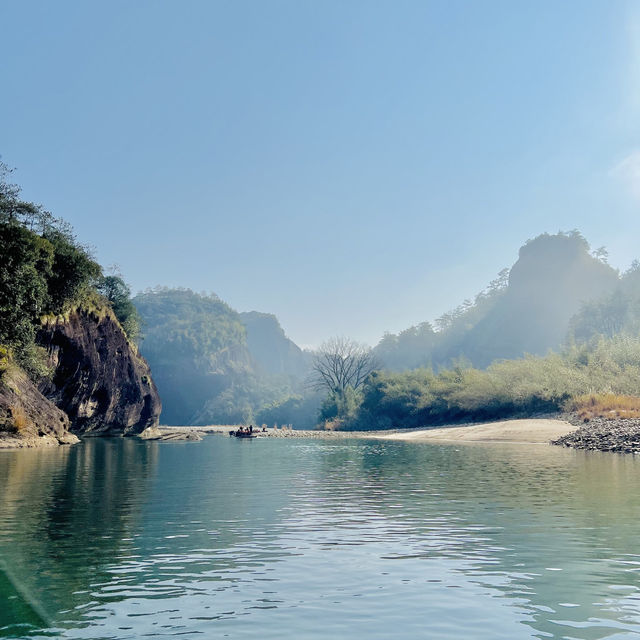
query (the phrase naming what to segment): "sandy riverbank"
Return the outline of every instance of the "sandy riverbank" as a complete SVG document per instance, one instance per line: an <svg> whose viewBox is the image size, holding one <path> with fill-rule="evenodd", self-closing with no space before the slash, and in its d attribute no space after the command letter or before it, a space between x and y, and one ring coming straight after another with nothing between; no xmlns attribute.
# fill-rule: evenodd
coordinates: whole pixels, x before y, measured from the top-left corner
<svg viewBox="0 0 640 640"><path fill-rule="evenodd" d="M382 439L427 442L491 442L545 444L575 431L577 427L565 421L556 419L517 419L490 423L451 427L414 430L403 432L397 432L377 436Z"/></svg>

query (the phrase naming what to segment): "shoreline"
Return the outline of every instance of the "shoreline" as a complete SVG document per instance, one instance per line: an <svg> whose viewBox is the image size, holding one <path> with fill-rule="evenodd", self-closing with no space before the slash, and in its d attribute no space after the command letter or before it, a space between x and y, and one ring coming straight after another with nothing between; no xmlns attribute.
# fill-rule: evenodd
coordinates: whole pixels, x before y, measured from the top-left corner
<svg viewBox="0 0 640 640"><path fill-rule="evenodd" d="M624 453L640 453L640 419L611 419L595 418L585 423L570 415L552 417L522 418L480 423L450 425L409 429L357 431L299 430L286 427L268 428L266 432L255 431L256 438L349 439L365 439L427 443L457 444L472 443L550 445L597 451ZM206 435L214 434L228 437L230 431L237 429L238 425L177 426L162 425L137 435L139 439L166 442L200 441ZM0 437L0 451L40 448L56 448L61 445L80 442L74 437L61 441L51 436L36 438Z"/></svg>
<svg viewBox="0 0 640 640"><path fill-rule="evenodd" d="M563 419L541 418L530 418L471 424L463 426L457 425L406 430L400 429L369 431L346 431L300 430L284 428L268 428L267 432L256 432L257 438L272 437L286 438L371 439L422 442L480 442L534 444L549 444L574 432L578 427ZM160 431L168 434L189 431L200 434L212 434L225 435L238 427L226 425L192 426L163 426L159 427Z"/></svg>

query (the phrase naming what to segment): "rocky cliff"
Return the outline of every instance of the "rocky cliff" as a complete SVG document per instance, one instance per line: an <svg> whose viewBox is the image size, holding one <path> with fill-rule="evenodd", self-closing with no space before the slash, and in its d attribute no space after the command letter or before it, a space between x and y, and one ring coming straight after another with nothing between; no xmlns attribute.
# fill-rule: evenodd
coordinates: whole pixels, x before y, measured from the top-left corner
<svg viewBox="0 0 640 640"><path fill-rule="evenodd" d="M70 423L67 415L41 394L36 387L29 379L24 371L13 365L9 365L1 374L0 381L0 448L26 447L46 445L70 444L78 442L78 438L69 432Z"/></svg>
<svg viewBox="0 0 640 640"><path fill-rule="evenodd" d="M95 435L133 435L157 424L161 409L161 402L147 363L128 340L110 309L105 308L93 311L75 310L64 316L45 320L37 336L37 342L47 350L50 365L54 368L53 378L40 383L40 392L68 416L72 433Z"/></svg>

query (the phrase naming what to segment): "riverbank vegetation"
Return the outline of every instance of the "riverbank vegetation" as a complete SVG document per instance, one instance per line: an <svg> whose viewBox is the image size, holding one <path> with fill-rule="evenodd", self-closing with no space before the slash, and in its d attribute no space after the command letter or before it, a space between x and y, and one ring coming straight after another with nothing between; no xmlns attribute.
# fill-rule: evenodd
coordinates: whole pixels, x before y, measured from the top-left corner
<svg viewBox="0 0 640 640"><path fill-rule="evenodd" d="M612 392L605 393L593 393L575 397L567 403L566 409L575 414L580 419L587 422L595 418L616 419L636 419L640 418L640 397L634 396L617 394Z"/></svg>
<svg viewBox="0 0 640 640"><path fill-rule="evenodd" d="M600 337L589 343L569 347L560 353L551 353L546 356L529 356L519 359L499 361L482 370L461 362L449 369L444 369L437 373L425 368L400 373L377 371L370 376L361 393L357 407L330 424L332 428L370 429L404 428L529 416L562 411L577 411L585 416L636 411L640 408L640 401L636 396L640 387L640 338L622 335L611 338Z"/></svg>

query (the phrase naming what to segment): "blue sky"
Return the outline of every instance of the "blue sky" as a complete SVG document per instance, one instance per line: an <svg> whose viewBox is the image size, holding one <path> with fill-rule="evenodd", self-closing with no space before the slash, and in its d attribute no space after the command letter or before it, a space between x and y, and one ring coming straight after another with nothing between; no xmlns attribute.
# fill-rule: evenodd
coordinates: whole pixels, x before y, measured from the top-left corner
<svg viewBox="0 0 640 640"><path fill-rule="evenodd" d="M315 345L337 333L373 344L383 335L435 317L481 290L503 268L512 264L523 241L545 231L580 229L594 247L607 246L613 266L625 269L640 251L640 3L622 0L531 1L241 1L38 2L2 0L0 152L28 197L68 220L104 265L117 264L134 291L161 284L215 292L236 309L275 312L289 336L301 345Z"/></svg>

